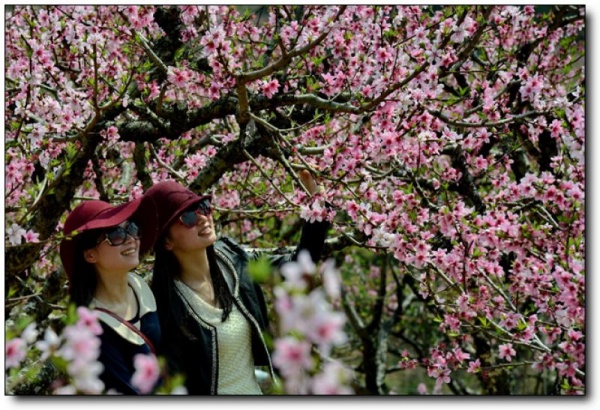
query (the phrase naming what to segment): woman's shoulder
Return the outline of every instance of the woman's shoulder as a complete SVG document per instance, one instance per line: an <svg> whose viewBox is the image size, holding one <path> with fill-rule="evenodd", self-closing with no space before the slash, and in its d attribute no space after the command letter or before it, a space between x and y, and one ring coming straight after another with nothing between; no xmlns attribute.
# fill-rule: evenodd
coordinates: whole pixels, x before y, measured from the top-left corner
<svg viewBox="0 0 600 410"><path fill-rule="evenodd" d="M153 293L151 289L145 279L138 274L130 272L128 276L128 282L131 287L135 293L139 302L140 308L139 316L143 316L145 313L156 311L156 301Z"/></svg>
<svg viewBox="0 0 600 410"><path fill-rule="evenodd" d="M238 242L233 239L229 237L224 236L219 238L215 244L215 249L219 251L224 252L230 256L235 256L242 257L247 259L248 255L246 251Z"/></svg>

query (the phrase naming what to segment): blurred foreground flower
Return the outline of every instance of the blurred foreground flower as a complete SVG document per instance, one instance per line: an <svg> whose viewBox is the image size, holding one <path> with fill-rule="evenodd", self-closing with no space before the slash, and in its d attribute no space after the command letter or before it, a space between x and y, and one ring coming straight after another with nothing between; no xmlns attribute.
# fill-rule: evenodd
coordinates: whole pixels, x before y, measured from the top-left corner
<svg viewBox="0 0 600 410"><path fill-rule="evenodd" d="M340 346L348 340L344 328L347 319L344 314L335 310L332 305L340 295L341 281L339 273L335 268L333 261L326 261L318 270L311 259L308 252L303 249L298 256L297 262L289 262L281 268L285 280L274 288L275 302L275 309L279 319L278 337L275 341L275 350L273 354L273 364L279 371L284 380L284 389L286 394L321 394L334 395L355 393L350 386L354 372L328 357L333 348ZM313 277L316 272L321 272L323 287L310 288L314 282Z"/></svg>

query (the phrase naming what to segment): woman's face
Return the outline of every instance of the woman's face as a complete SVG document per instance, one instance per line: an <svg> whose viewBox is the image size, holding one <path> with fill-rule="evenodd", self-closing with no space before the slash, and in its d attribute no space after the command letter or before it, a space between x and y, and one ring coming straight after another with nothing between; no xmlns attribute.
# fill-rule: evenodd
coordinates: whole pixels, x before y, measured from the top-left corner
<svg viewBox="0 0 600 410"><path fill-rule="evenodd" d="M139 257L139 253L140 241L136 225L126 221L116 226L108 229L98 238L98 242L96 246L84 252L84 256L87 262L93 264L96 268L98 272L117 273L128 272L138 266L140 262Z"/></svg>
<svg viewBox="0 0 600 410"><path fill-rule="evenodd" d="M168 229L165 245L166 249L175 253L192 251L200 249L204 249L216 242L217 238L214 228L214 224L212 214L205 214L194 209L190 209L180 215Z"/></svg>

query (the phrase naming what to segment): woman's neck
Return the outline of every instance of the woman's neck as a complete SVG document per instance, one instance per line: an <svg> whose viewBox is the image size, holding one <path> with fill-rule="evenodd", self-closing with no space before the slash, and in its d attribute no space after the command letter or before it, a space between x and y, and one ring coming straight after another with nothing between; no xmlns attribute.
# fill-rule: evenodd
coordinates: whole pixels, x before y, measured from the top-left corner
<svg viewBox="0 0 600 410"><path fill-rule="evenodd" d="M98 283L94 293L94 297L97 307L105 308L113 312L127 320L131 319L135 316L138 309L136 298L128 282L128 272L123 275L109 275L98 274Z"/></svg>
<svg viewBox="0 0 600 410"><path fill-rule="evenodd" d="M211 282L210 267L206 250L202 250L183 254L177 254L176 256L180 264L181 270L179 277L180 280L191 286L195 284L200 284L206 282Z"/></svg>
<svg viewBox="0 0 600 410"><path fill-rule="evenodd" d="M210 272L210 267L206 250L204 248L202 251L191 254L185 254L186 257L178 257L181 268L181 272L178 279L193 291L206 302L215 307L219 307L219 303L216 297Z"/></svg>
<svg viewBox="0 0 600 410"><path fill-rule="evenodd" d="M127 300L129 291L128 282L128 274L116 276L112 275L108 276L100 273L98 276L98 283L94 295L95 298L106 304L117 304Z"/></svg>

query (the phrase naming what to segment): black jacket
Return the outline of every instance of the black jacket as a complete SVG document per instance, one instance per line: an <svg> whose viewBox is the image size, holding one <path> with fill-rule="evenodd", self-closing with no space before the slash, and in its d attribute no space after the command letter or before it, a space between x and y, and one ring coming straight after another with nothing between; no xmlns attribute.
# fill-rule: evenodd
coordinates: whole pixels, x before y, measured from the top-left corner
<svg viewBox="0 0 600 410"><path fill-rule="evenodd" d="M100 336L101 343L99 361L105 366L99 378L104 382L106 390L112 390L125 395L136 395L141 394L131 382L132 377L135 372L134 363L134 357L138 354L151 354L151 349L142 338L106 312L96 311L98 315L103 332ZM153 293L142 277L131 272L128 276L128 281L133 290L138 302L140 321L140 329L155 347L159 343L161 336L161 331ZM96 305L93 301L89 308L95 309Z"/></svg>
<svg viewBox="0 0 600 410"><path fill-rule="evenodd" d="M169 320L161 323L162 338L158 350L158 355L166 357L169 374L182 373L186 379L185 385L190 395L200 395L217 394L218 380L218 348L216 338L216 329L197 316L177 290L175 286L171 286L171 314ZM231 239L226 237L218 240L214 246L219 262L227 264L234 273L234 287L238 287L238 297L233 298L235 305L249 322L252 330L252 350L256 366L267 366L273 376L273 371L270 355L262 333L268 331L267 309L262 290L259 285L252 281L247 271L248 261L259 257L261 253L248 252ZM298 252L302 249L308 249L314 261L319 261L329 224L324 222L308 223L304 226L300 243L294 252L268 255L272 265L278 267L285 263L296 259Z"/></svg>

